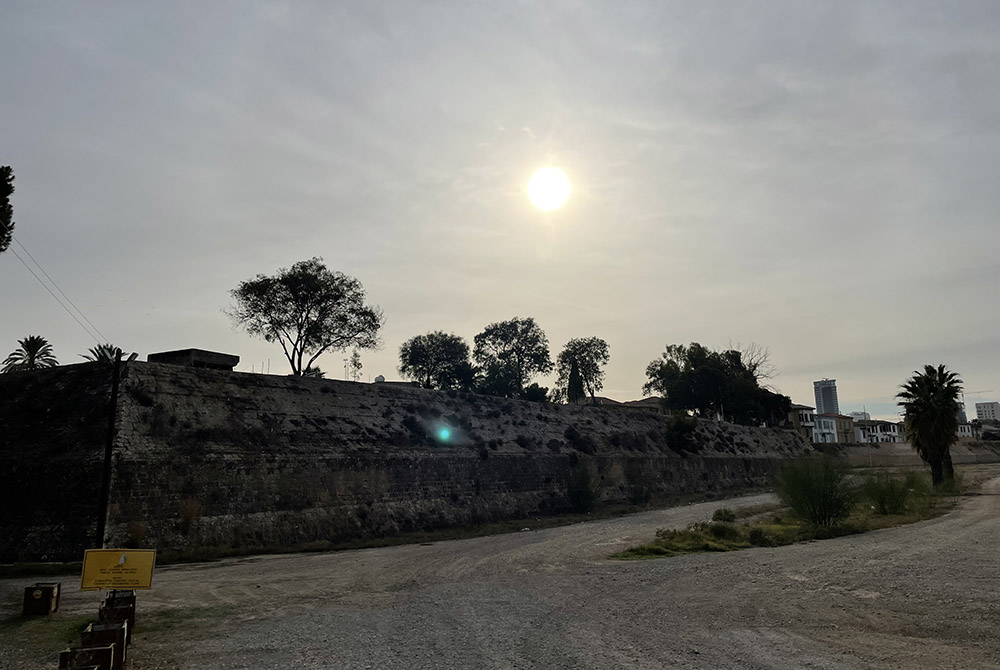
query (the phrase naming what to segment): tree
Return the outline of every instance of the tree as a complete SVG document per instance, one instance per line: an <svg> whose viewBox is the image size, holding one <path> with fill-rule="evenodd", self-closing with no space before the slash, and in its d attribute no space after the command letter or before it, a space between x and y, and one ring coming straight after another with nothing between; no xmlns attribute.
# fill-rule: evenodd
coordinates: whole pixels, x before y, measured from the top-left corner
<svg viewBox="0 0 1000 670"><path fill-rule="evenodd" d="M777 374L776 369L770 359L770 349L754 342L750 342L745 344L739 341L728 343L729 350L739 352L742 363L746 369L763 388L770 385L762 383L773 379Z"/></svg>
<svg viewBox="0 0 1000 670"><path fill-rule="evenodd" d="M12 240L14 226L13 215L13 208L10 202L10 197L14 192L14 175L11 166L0 166L0 253L6 251Z"/></svg>
<svg viewBox="0 0 1000 670"><path fill-rule="evenodd" d="M88 353L79 355L84 359L93 362L98 362L106 364L113 364L115 360L118 349L115 345L108 343L103 343L89 349Z"/></svg>
<svg viewBox="0 0 1000 670"><path fill-rule="evenodd" d="M52 347L44 337L32 335L18 341L19 347L6 358L3 362L2 372L9 372L40 369L54 367L58 365L57 359L54 355Z"/></svg>
<svg viewBox="0 0 1000 670"><path fill-rule="evenodd" d="M602 366L607 364L610 359L608 344L599 337L571 338L557 358L556 368L558 375L556 387L565 391L568 401L575 404L585 393L594 400L596 392L603 388L604 373Z"/></svg>
<svg viewBox="0 0 1000 670"><path fill-rule="evenodd" d="M301 376L310 378L319 379L326 379L326 373L318 366L309 366L303 372L302 370Z"/></svg>
<svg viewBox="0 0 1000 670"><path fill-rule="evenodd" d="M659 393L668 409L676 411L689 411L703 418L722 418L745 425L778 424L786 418L791 404L790 398L761 387L756 376L744 364L741 352L732 349L719 352L713 351L697 343L686 345L668 345L661 358L650 363L646 371L649 380L644 387L645 393Z"/></svg>
<svg viewBox="0 0 1000 670"><path fill-rule="evenodd" d="M532 383L524 388L522 396L523 400L535 402L547 402L549 395L549 388L541 386L537 383Z"/></svg>
<svg viewBox="0 0 1000 670"><path fill-rule="evenodd" d="M901 386L902 390L897 394L898 404L904 411L904 422L907 439L924 462L930 466L934 487L955 478L949 447L957 441L957 411L963 383L956 373L950 371L943 365L936 366L925 365L923 372L917 371Z"/></svg>
<svg viewBox="0 0 1000 670"><path fill-rule="evenodd" d="M505 397L521 397L533 374L550 372L554 366L549 356L548 341L544 332L532 318L515 318L506 321L490 324L479 334L475 336L473 358L482 369L485 382L483 387L488 393Z"/></svg>
<svg viewBox="0 0 1000 670"><path fill-rule="evenodd" d="M463 379L469 374L469 345L459 336L438 331L415 336L401 344L399 356L400 360L399 373L405 377L419 382L424 388L446 390L463 387Z"/></svg>
<svg viewBox="0 0 1000 670"><path fill-rule="evenodd" d="M361 381L362 377L362 372L363 366L359 350L355 348L353 350L348 364L350 377L352 381L357 382Z"/></svg>
<svg viewBox="0 0 1000 670"><path fill-rule="evenodd" d="M378 333L384 322L383 312L377 307L365 304L365 293L362 285L357 279L327 268L320 257L294 263L291 268L281 268L275 276L259 275L241 283L230 292L236 303L227 313L236 323L246 329L249 334L280 343L294 375L300 375L313 364L320 355L329 350L343 351L350 347L373 349L379 346Z"/></svg>

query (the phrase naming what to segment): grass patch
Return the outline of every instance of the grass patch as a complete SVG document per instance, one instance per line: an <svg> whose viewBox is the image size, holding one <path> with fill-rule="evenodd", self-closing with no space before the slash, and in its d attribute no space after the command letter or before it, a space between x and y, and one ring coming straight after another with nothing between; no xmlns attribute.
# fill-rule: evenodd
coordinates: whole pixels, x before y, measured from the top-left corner
<svg viewBox="0 0 1000 670"><path fill-rule="evenodd" d="M20 613L20 603L18 603L17 614L0 621L0 637L13 643L25 658L57 657L60 650L80 643L80 633L88 624L96 622L96 607L94 616L66 615L60 612L45 616L22 617Z"/></svg>
<svg viewBox="0 0 1000 670"><path fill-rule="evenodd" d="M963 491L961 479L956 479L955 489L933 490L926 475L910 472L869 476L857 487L861 495L849 494L853 501L837 522L830 523L828 514L814 514L816 506L805 505L800 515L792 507L759 506L755 509L733 510L722 508L714 513L712 521L692 524L684 529L659 529L653 542L629 548L612 556L614 560L635 560L675 556L694 553L729 551L758 547L778 547L800 542L825 539L903 525L939 516L952 509L957 503L957 496ZM842 505L839 480L836 486L835 507ZM735 518L760 517L740 524L735 522ZM831 486L818 491L821 496L830 495ZM830 476L820 471L822 480ZM895 511L882 513L882 509Z"/></svg>

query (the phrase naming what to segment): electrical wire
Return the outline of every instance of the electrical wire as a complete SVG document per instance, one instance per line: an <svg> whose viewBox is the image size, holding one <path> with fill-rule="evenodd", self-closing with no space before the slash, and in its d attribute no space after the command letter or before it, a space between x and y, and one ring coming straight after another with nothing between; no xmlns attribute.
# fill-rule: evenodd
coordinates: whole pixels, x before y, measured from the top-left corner
<svg viewBox="0 0 1000 670"><path fill-rule="evenodd" d="M57 302L81 327L85 332L99 344L101 344L101 340L71 311L66 306L45 283L12 247L7 248L25 267ZM40 265L37 266L41 269ZM99 331L96 332L100 335ZM54 281L52 285L55 285ZM83 319L86 319L85 315ZM25 251L27 253L26 248ZM42 270L43 274L44 270Z"/></svg>
<svg viewBox="0 0 1000 670"><path fill-rule="evenodd" d="M13 238L14 240L41 271L48 280L73 308L96 333L101 336L104 342L111 342L86 316L52 278L24 246L17 238Z"/></svg>

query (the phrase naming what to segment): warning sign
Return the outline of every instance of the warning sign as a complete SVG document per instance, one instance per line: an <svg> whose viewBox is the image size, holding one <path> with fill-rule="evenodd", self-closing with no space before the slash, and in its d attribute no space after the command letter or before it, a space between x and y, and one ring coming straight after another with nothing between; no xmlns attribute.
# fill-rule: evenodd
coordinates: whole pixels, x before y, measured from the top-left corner
<svg viewBox="0 0 1000 670"><path fill-rule="evenodd" d="M93 549L85 551L81 581L81 590L122 589L151 589L152 576L155 564L156 550L122 549Z"/></svg>

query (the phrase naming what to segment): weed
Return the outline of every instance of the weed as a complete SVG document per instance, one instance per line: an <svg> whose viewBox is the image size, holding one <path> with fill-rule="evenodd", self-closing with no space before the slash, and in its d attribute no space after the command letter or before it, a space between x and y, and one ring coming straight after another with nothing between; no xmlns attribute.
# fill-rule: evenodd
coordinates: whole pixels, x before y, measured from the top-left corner
<svg viewBox="0 0 1000 670"><path fill-rule="evenodd" d="M775 480L775 488L779 498L799 516L813 525L821 527L830 527L843 520L850 514L854 496L854 489L847 477L846 465L825 456L823 457L804 457L787 462L780 470Z"/></svg>
<svg viewBox="0 0 1000 670"><path fill-rule="evenodd" d="M906 481L893 476L887 473L878 473L865 477L859 488L861 495L870 501L878 514L884 515L895 514L902 514L906 510L911 491Z"/></svg>
<svg viewBox="0 0 1000 670"><path fill-rule="evenodd" d="M726 522L731 523L736 520L736 515L734 511L728 508L724 507L715 510L711 519L716 522Z"/></svg>

